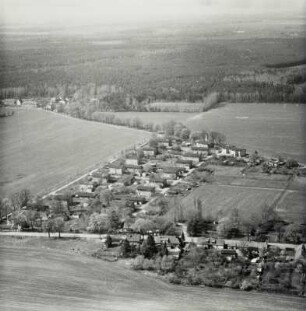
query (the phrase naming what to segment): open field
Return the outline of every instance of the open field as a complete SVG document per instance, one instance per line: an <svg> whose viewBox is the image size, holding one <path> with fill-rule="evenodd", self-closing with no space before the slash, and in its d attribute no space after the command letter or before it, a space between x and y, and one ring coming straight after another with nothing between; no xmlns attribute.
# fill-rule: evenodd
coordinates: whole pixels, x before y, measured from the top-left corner
<svg viewBox="0 0 306 311"><path fill-rule="evenodd" d="M14 115L0 120L0 136L1 140L0 157L0 173L1 179L0 194L8 194L19 190L25 187L30 189L34 193L38 193L70 178L84 173L95 165L103 163L113 155L130 146L143 141L149 134L142 131L131 129L124 129L99 123L70 118L60 115L38 110L17 110Z"/></svg>
<svg viewBox="0 0 306 311"><path fill-rule="evenodd" d="M41 249L37 247L14 248L10 247L0 247L0 269L1 273L0 292L0 301L1 309L5 311L30 310L126 310L201 310L213 311L222 310L269 310L273 311L302 310L304 305L304 299L296 297L258 293L254 292L250 293L230 290L224 290L208 288L201 288L181 287L167 284L161 281L127 269L115 263L110 263L79 255L72 256L66 253L49 249Z"/></svg>
<svg viewBox="0 0 306 311"><path fill-rule="evenodd" d="M275 204L276 210L285 221L296 223L304 223L306 219L306 193L305 191L306 177L296 177L291 180L289 176L281 175L268 175L261 173L247 173L243 175L239 172L241 168L234 167L218 166L209 165L216 171L211 179L211 183L205 184L195 190L182 200L185 215L187 215L194 206L194 199L199 198L202 203L202 207L203 215L209 215L220 220L224 217L228 216L232 209L237 208L242 217L246 219L253 213L257 214L264 205L270 206Z"/></svg>
<svg viewBox="0 0 306 311"><path fill-rule="evenodd" d="M193 130L199 130L203 129L217 131L225 134L228 142L246 148L250 152L257 150L267 155L272 155L283 154L287 156L295 158L300 161L306 163L306 146L305 135L306 129L305 125L306 115L306 105L280 104L235 104L226 104L225 106L202 113L186 120L186 125Z"/></svg>

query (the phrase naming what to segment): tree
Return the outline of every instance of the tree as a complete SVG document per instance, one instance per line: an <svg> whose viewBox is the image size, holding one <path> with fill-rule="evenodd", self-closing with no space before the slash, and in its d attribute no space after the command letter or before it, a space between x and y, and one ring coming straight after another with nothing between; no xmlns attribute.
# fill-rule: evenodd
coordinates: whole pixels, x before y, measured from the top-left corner
<svg viewBox="0 0 306 311"><path fill-rule="evenodd" d="M152 258L157 252L157 251L154 238L152 235L148 235L147 239L145 240L144 241L141 247L141 252L144 256L146 258Z"/></svg>
<svg viewBox="0 0 306 311"><path fill-rule="evenodd" d="M21 210L16 210L18 211L13 212L12 217L13 220L15 225L18 225L22 227L20 228L23 228L27 226L27 218L25 214L25 211L24 211L20 209Z"/></svg>
<svg viewBox="0 0 306 311"><path fill-rule="evenodd" d="M110 235L108 235L106 236L105 245L108 249L109 248L112 246L112 239Z"/></svg>
<svg viewBox="0 0 306 311"><path fill-rule="evenodd" d="M63 230L65 225L65 223L62 217L56 217L54 220L53 224L54 226L54 231L57 231L58 232L58 236L59 238L61 237L60 234Z"/></svg>
<svg viewBox="0 0 306 311"><path fill-rule="evenodd" d="M140 219L137 219L135 223L132 225L132 229L136 231L142 233L140 234L145 234L149 231L151 231L155 229L155 225L151 220L147 219L143 219L139 218Z"/></svg>
<svg viewBox="0 0 306 311"><path fill-rule="evenodd" d="M286 162L286 167L289 169L294 168L299 166L298 162L296 160L292 159L288 159Z"/></svg>
<svg viewBox="0 0 306 311"><path fill-rule="evenodd" d="M13 208L13 210L17 210L21 208L26 207L30 201L32 197L32 196L29 190L28 189L24 189L19 192L15 193L11 196L11 201Z"/></svg>
<svg viewBox="0 0 306 311"><path fill-rule="evenodd" d="M48 232L48 236L50 239L50 233L54 231L54 220L53 218L49 218L48 220L44 222L44 230Z"/></svg>
<svg viewBox="0 0 306 311"><path fill-rule="evenodd" d="M168 255L168 251L167 246L165 242L163 242L160 247L159 255L162 256L160 257L166 256Z"/></svg>
<svg viewBox="0 0 306 311"><path fill-rule="evenodd" d="M34 227L35 222L38 216L38 212L34 210L26 210L25 213L27 223L32 230Z"/></svg>
<svg viewBox="0 0 306 311"><path fill-rule="evenodd" d="M109 227L109 229L117 230L116 229L120 228L121 224L119 217L116 211L114 210L113 210L109 213L108 217Z"/></svg>
<svg viewBox="0 0 306 311"><path fill-rule="evenodd" d="M225 135L222 134L218 132L213 131L210 133L210 137L212 142L217 144L221 144L225 143L226 139Z"/></svg>
<svg viewBox="0 0 306 311"><path fill-rule="evenodd" d="M109 230L109 225L108 216L105 214L94 213L90 216L89 221L89 225L88 230L92 232L101 234L104 232Z"/></svg>
<svg viewBox="0 0 306 311"><path fill-rule="evenodd" d="M5 199L1 199L0 204L0 219L1 221L3 217L7 217L8 214L11 209L11 203L9 199L7 198L3 198Z"/></svg>
<svg viewBox="0 0 306 311"><path fill-rule="evenodd" d="M300 242L302 233L301 235L302 229L301 231L301 226L297 224L291 224L287 226L286 225L284 232L284 236L285 240L291 243L295 243L296 244Z"/></svg>
<svg viewBox="0 0 306 311"><path fill-rule="evenodd" d="M131 247L129 241L126 239L125 238L122 242L120 249L121 256L125 258L129 257L131 252Z"/></svg>

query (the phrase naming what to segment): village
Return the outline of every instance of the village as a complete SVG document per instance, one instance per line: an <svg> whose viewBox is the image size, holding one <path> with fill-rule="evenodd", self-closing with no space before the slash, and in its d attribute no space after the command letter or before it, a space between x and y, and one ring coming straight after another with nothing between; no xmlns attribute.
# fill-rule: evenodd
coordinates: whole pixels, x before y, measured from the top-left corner
<svg viewBox="0 0 306 311"><path fill-rule="evenodd" d="M30 200L20 210L1 217L7 222L7 230L17 229L21 235L37 231L47 232L49 237L54 237L57 232L59 237L64 237L83 238L86 234L86 239L97 238L97 233L101 244L96 256L107 261L116 261L120 258L135 258L134 268L142 270L154 270L156 258L158 254L167 261L171 269L182 260L194 256L194 252L211 252L220 256L226 265L245 259L255 270L256 279L260 280L264 270L265 263L270 261L282 263L294 264L305 257L304 235L296 232L293 240L280 239L280 233L275 231L276 226L287 226L291 224L280 219L266 219L270 229L259 233L243 232L233 225L227 232L220 232L219 219L203 218L201 200L195 197L191 204L196 211L192 217L181 217L184 212L180 201L204 185L210 185L216 170L222 169L229 170L234 169L236 175L243 176L249 171L255 171L260 175L288 175L288 183L295 176L305 176L305 166L292 159L286 159L282 157L263 157L256 151L249 155L246 149L227 144L224 134L204 131L192 132L183 124L171 121L164 124L162 131L154 132L149 141L123 151L107 164L92 171L83 177L34 201ZM270 212L276 206L270 206ZM154 263L147 264L151 259ZM28 221L29 214L32 219Z"/></svg>
<svg viewBox="0 0 306 311"><path fill-rule="evenodd" d="M284 257L289 261L294 259L296 255L296 250L302 246L285 243L274 243L270 241L260 242L243 239L223 239L217 234L211 234L200 237L192 237L188 232L186 224L176 222L171 234L164 234L166 230L154 229L146 226L135 228L135 222L140 219L144 222L146 218L150 213L150 207L154 206L160 199L187 195L206 181L213 172L206 164L211 163L227 166L237 166L241 168L241 174L249 167L261 165L266 169L273 170L286 166L286 161L282 159L265 159L257 154L250 156L245 149L235 147L222 142L222 135L215 133L212 138L207 132L188 134L183 138L161 132L152 135L152 139L140 148L127 150L124 155L116 159L65 189L54 193L43 200L42 208L46 213L45 220L60 212L68 220L78 220L91 215L96 211L103 213L103 211L95 209L98 200L105 210L120 209L121 215L126 215L117 226L107 229L97 226L92 232L104 233L103 240L106 245L119 246L126 240L133 249L135 254L139 253L144 240L151 236L158 248L166 248L168 255L178 259L183 253L188 251L191 244L203 248L220 250L222 254L228 258L235 257L240 249L251 249L256 261L260 250L276 247L281 249ZM79 233L78 229L72 227L69 231ZM290 163L295 169L298 163ZM186 128L180 124L182 133ZM120 252L115 255L111 252L114 257L120 256ZM200 179L193 176L202 174Z"/></svg>

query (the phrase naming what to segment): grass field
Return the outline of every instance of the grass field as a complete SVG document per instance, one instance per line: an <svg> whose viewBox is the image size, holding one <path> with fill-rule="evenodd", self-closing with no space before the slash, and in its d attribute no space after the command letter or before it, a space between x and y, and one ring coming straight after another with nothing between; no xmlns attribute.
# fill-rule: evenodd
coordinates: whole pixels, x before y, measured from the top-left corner
<svg viewBox="0 0 306 311"><path fill-rule="evenodd" d="M181 287L167 284L157 279L127 269L116 263L110 263L80 255L72 255L52 249L42 249L38 247L6 247L0 247L0 305L2 311L32 310L76 310L155 310L205 310L209 311L234 310L240 311L245 310L269 310L273 311L302 310L305 302L302 298L253 292L249 293L231 290L223 290L208 288L201 288Z"/></svg>
<svg viewBox="0 0 306 311"><path fill-rule="evenodd" d="M299 223L304 223L306 218L306 201L305 188L306 178L302 177L296 177L290 181L288 176L280 175L267 175L260 173L247 173L245 176L239 173L240 168L220 166L212 166L215 170L214 176L209 184L205 184L198 188L183 199L182 203L185 216L189 214L194 206L194 199L199 198L202 203L202 207L203 215L210 215L219 220L227 216L236 207L243 219L247 219L251 214L259 212L262 207L276 204L276 210L283 219L290 222Z"/></svg>
<svg viewBox="0 0 306 311"><path fill-rule="evenodd" d="M148 133L141 131L127 128L123 129L99 123L70 118L59 115L37 110L19 110L12 117L0 118L0 136L1 140L0 157L0 174L1 178L0 191L1 195L12 193L25 187L30 189L33 193L38 193L70 178L85 172L96 164L105 162L110 156L149 137Z"/></svg>

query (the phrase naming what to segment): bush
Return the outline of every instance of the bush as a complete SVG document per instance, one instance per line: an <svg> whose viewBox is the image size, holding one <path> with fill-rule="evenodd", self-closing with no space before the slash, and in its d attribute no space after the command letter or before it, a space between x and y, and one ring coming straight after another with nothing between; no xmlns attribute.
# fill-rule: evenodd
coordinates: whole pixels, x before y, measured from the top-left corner
<svg viewBox="0 0 306 311"><path fill-rule="evenodd" d="M137 256L134 260L132 264L133 269L136 270L142 270L143 268L144 256L142 255L138 255L140 256Z"/></svg>

